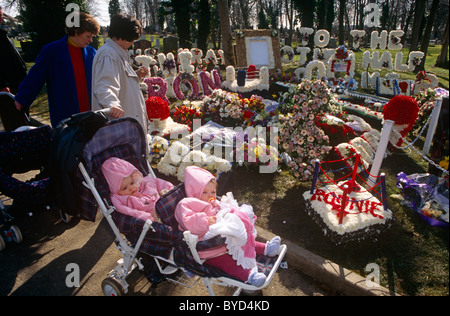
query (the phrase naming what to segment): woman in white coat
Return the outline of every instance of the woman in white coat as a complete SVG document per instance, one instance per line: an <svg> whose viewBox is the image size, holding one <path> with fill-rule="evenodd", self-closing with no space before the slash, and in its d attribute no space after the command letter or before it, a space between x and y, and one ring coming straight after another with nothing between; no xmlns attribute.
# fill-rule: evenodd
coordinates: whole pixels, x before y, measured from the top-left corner
<svg viewBox="0 0 450 316"><path fill-rule="evenodd" d="M135 40L139 39L142 34L142 27L139 21L127 15L116 14L111 19L110 28L108 34L109 38L102 47L98 50L93 62L92 107L94 111L106 108L110 108L112 117L117 119L123 117L131 117L137 120L143 128L145 134L147 134L148 128L148 120L144 98L139 86L141 79L148 74L148 69L142 66L136 73L129 62L129 58L128 50L133 44Z"/></svg>

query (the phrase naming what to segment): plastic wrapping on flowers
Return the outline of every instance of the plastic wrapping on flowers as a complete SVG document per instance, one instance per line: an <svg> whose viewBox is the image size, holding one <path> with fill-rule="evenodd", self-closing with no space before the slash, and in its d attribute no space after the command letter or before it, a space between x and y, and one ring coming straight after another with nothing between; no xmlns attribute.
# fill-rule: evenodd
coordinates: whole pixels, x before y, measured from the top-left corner
<svg viewBox="0 0 450 316"><path fill-rule="evenodd" d="M405 199L405 204L418 213L422 219L432 226L449 228L449 209L448 186L448 179L440 178L432 174L416 174L406 175L403 171L397 175L397 186L402 190L402 194Z"/></svg>

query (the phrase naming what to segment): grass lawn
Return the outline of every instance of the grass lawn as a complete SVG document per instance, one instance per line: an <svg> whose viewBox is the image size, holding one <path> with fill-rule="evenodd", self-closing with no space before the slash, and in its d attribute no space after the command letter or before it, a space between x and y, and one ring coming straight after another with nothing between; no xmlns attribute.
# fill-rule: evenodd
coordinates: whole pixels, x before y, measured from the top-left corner
<svg viewBox="0 0 450 316"><path fill-rule="evenodd" d="M402 205L400 201L393 198L388 198L388 206L394 215L394 225L377 241L367 241L349 244L345 246L337 246L326 237L318 226L305 212L302 194L311 187L311 183L299 181L293 178L285 168L275 174L266 174L252 173L238 168L233 171L231 178L232 190L236 198L242 203L248 203L253 206L258 217L259 225L317 254L361 275L366 275L365 268L370 263L377 263L381 270L380 281L382 285L399 294L412 295L449 295L449 229L434 228L425 223L414 211ZM401 193L396 186L396 174L403 171L407 174L427 172L428 164L412 150L396 152L384 160L381 171L387 175L387 196ZM440 46L431 46L427 57L426 70L438 76L442 88L449 89L449 70L434 67L435 60L440 51ZM45 92L32 105L31 112L48 120L48 113ZM362 62L362 53L357 53L356 79L359 83L361 73L358 69ZM402 78L415 79L415 73L402 73ZM419 149L423 149L423 138L415 145ZM403 53L405 60L409 52L405 49ZM286 68L297 68L294 64ZM330 160L336 159L332 153ZM335 140L332 145L340 143Z"/></svg>

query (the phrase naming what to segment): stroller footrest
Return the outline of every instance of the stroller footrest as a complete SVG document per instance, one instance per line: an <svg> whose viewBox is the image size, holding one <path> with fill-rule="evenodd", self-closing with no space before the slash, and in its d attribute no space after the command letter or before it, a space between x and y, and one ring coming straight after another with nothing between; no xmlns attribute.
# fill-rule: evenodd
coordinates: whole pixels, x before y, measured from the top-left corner
<svg viewBox="0 0 450 316"><path fill-rule="evenodd" d="M181 271L183 270L178 270L178 272L166 278L169 282L188 288L190 288L196 285L197 283L201 278L198 276L188 277L185 272Z"/></svg>

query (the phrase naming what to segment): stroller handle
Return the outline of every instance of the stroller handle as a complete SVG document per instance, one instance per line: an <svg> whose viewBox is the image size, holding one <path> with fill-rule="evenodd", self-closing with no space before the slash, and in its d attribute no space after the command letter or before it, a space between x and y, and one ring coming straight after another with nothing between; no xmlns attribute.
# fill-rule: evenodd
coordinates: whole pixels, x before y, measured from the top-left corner
<svg viewBox="0 0 450 316"><path fill-rule="evenodd" d="M103 109L95 111L94 112L98 114L102 114L106 119L111 120L114 118L109 114L111 113L111 109L109 108L103 108Z"/></svg>
<svg viewBox="0 0 450 316"><path fill-rule="evenodd" d="M14 110L16 110L21 113L24 117L26 124L31 125L31 121L28 114L27 115L27 110L26 112L22 106L22 108L21 110L17 110L14 105ZM0 94L0 96L6 96L10 98L10 99L15 101L15 95L12 94L12 93L4 91L1 91Z"/></svg>
<svg viewBox="0 0 450 316"><path fill-rule="evenodd" d="M108 116L110 115L111 109L109 108L105 108L100 110L94 111L97 113L102 113Z"/></svg>

